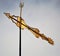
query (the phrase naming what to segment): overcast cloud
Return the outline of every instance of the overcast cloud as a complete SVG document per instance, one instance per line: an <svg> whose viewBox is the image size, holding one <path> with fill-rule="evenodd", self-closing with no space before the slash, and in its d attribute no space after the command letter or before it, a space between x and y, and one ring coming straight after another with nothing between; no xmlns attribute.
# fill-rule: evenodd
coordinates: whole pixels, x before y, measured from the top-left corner
<svg viewBox="0 0 60 56"><path fill-rule="evenodd" d="M60 53L60 25L59 27L60 23L60 0L24 0L24 5L22 17L23 17L27 24L33 27L37 27L40 31L40 32L45 34L45 35L50 37L54 40L55 44L56 45L52 46L45 41L40 39L35 38L35 37L30 31L26 30L22 30L22 56L58 56L60 55L59 51ZM16 28L16 25L9 20L3 13L4 12L10 12L10 13L15 15L19 15L20 12L18 11L20 10L19 5L20 2L17 0L0 0L0 56L18 56L19 54L19 30L17 26Z"/></svg>

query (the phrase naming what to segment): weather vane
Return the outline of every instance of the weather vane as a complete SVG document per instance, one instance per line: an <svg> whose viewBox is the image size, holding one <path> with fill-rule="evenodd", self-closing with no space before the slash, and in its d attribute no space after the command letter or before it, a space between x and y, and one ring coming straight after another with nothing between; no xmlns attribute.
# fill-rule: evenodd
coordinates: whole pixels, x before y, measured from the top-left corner
<svg viewBox="0 0 60 56"><path fill-rule="evenodd" d="M36 38L40 38L39 37L43 40L45 40L49 42L47 43L51 43L49 44L54 45L54 42L51 38L47 37L43 34L41 34L38 28L35 28L31 27L25 23L25 21L22 17L22 9L24 5L24 3L20 0L20 16L11 15L10 13L4 13L12 22L16 24L17 28L18 26L20 30L20 51L21 49L21 28L22 30L26 29L30 30ZM21 52L20 53L21 55Z"/></svg>

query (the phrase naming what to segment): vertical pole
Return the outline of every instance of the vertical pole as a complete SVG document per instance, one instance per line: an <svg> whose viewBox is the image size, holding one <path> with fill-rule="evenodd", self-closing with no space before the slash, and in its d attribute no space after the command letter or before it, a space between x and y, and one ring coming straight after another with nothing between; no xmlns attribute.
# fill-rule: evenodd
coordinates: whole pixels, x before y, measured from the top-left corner
<svg viewBox="0 0 60 56"><path fill-rule="evenodd" d="M21 56L21 26L19 29L19 56Z"/></svg>
<svg viewBox="0 0 60 56"><path fill-rule="evenodd" d="M19 56L21 56L21 26L20 24L19 33ZM22 12L23 4L21 0L20 1L20 17L22 17ZM21 23L21 18L20 21Z"/></svg>
<svg viewBox="0 0 60 56"><path fill-rule="evenodd" d="M19 56L21 56L21 27L19 27ZM20 18L21 16L21 8L22 10L21 5L21 1L20 4ZM21 18L20 21L21 23Z"/></svg>

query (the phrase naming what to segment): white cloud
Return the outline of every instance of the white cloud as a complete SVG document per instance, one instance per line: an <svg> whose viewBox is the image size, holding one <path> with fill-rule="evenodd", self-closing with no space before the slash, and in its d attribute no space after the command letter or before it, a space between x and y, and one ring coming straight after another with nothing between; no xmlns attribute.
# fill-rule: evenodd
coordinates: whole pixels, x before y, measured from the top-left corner
<svg viewBox="0 0 60 56"><path fill-rule="evenodd" d="M47 5L41 5L35 6L35 4L31 5L32 4L26 4L25 2L25 5L23 9L23 15L22 16L28 25L39 28L41 32L41 33L45 33L46 35L51 37L55 42L55 45L53 46L49 45L47 42L40 39L36 39L34 35L30 32L27 30L22 30L22 56L30 56L28 55L33 56L38 56L36 55L41 56L50 56L48 55L52 56L55 56L60 55L59 51L60 52L59 48L60 50L59 43L60 45L59 40L60 42L59 38L60 40L59 36L60 37L59 33L60 33L59 31L60 27L59 28L60 20L60 15L55 8L51 7L50 7ZM11 56L16 56L17 55L18 56L18 44L19 40L18 42L19 38L19 32L17 27L9 20L5 17L4 16L4 20L0 25L1 25L0 32L1 35L0 36L1 37L3 38L0 38L1 39L0 44L1 42L1 49L2 53L0 55L3 56L1 55L5 56L3 55L8 56L10 55ZM8 11L12 13L11 14L19 15L20 11L19 13L19 8L14 7L14 9ZM2 15L1 19L3 17ZM10 46L11 44L11 48ZM4 51L4 55L3 53ZM7 53L8 51L8 55Z"/></svg>

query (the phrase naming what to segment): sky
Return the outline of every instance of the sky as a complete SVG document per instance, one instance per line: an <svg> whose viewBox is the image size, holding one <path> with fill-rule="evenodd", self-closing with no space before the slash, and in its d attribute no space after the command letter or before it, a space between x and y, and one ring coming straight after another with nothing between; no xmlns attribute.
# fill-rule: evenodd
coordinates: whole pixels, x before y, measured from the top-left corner
<svg viewBox="0 0 60 56"><path fill-rule="evenodd" d="M41 39L42 38L37 39L28 29L25 29L21 31L21 39L22 37L21 41L22 40L21 44L22 42L21 48L22 46L21 50L22 56L59 56L60 54L60 25L59 27L60 21L60 0L22 0L24 1L24 5L23 9L22 16L26 23L27 24L32 27L38 28L39 29L41 33L43 33L47 36L52 38L53 39L55 44L53 46L51 45L46 41ZM20 12L19 3L20 5L20 0L0 0L0 56L19 56L19 29L15 24L11 22L12 21L8 19L3 13L5 12L9 12L13 15L18 15L19 17Z"/></svg>

